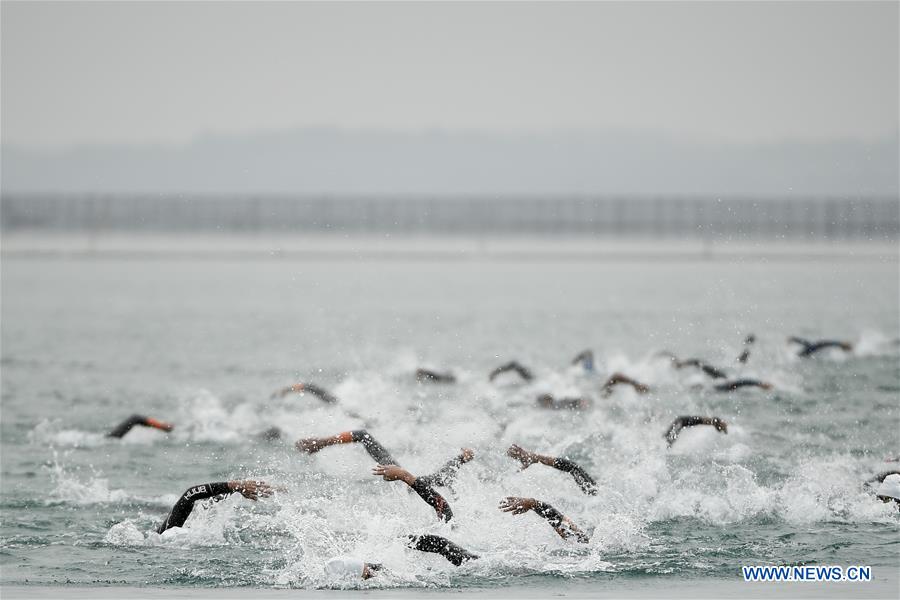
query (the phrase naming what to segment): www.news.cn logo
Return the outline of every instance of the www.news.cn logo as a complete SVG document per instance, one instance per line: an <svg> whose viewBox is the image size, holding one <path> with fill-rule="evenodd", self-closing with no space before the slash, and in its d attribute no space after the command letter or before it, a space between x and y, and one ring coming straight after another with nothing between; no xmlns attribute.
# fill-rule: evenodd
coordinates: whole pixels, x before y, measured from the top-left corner
<svg viewBox="0 0 900 600"><path fill-rule="evenodd" d="M806 581L817 582L839 581L856 582L871 581L871 566L849 566L845 568L840 566L816 566L742 566L744 581L749 582L802 582Z"/></svg>

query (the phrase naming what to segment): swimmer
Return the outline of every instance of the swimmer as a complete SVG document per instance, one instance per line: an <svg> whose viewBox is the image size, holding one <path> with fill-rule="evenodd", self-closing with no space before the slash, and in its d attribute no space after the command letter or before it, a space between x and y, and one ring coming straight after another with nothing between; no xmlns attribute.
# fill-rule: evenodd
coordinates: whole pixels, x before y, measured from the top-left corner
<svg viewBox="0 0 900 600"><path fill-rule="evenodd" d="M456 377L450 372L443 373L423 368L416 369L416 380L421 383L456 383Z"/></svg>
<svg viewBox="0 0 900 600"><path fill-rule="evenodd" d="M612 374L603 385L603 391L605 396L611 395L614 386L622 384L629 385L635 389L639 394L645 394L649 392L650 388L646 385L639 382L619 372Z"/></svg>
<svg viewBox="0 0 900 600"><path fill-rule="evenodd" d="M744 348L741 354L737 358L737 362L742 364L746 364L749 358L750 354L750 347L755 343L756 339L754 334L750 334L745 338L744 343Z"/></svg>
<svg viewBox="0 0 900 600"><path fill-rule="evenodd" d="M590 408L591 404L589 399L578 397L555 399L551 394L543 394L538 396L536 402L539 407L554 410L582 410Z"/></svg>
<svg viewBox="0 0 900 600"><path fill-rule="evenodd" d="M319 438L305 438L297 441L295 445L298 451L313 454L328 446L352 443L361 443L372 459L379 465L395 465L399 464L387 450L365 430L342 432L334 436ZM460 467L474 458L474 451L468 448L463 448L459 454L448 461L436 472L419 478L427 485L435 485L450 488Z"/></svg>
<svg viewBox="0 0 900 600"><path fill-rule="evenodd" d="M548 466L558 470L570 473L574 479L576 483L585 494L592 495L597 495L597 490L596 481L581 467L569 459L561 457L560 458L543 455L528 451L513 443L506 452L508 456L517 460L522 464L522 471L533 464L538 463Z"/></svg>
<svg viewBox="0 0 900 600"><path fill-rule="evenodd" d="M510 512L514 515L520 515L532 510L547 521L560 537L567 539L573 536L579 543L588 543L590 538L572 521L550 505L533 498L508 497L500 501L499 507L502 512Z"/></svg>
<svg viewBox="0 0 900 600"><path fill-rule="evenodd" d="M182 527L190 514L196 501L230 494L236 492L251 500L271 496L274 490L265 482L250 480L231 480L233 481L209 483L194 486L185 491L176 503L167 518L160 526L156 532L160 534L173 527Z"/></svg>
<svg viewBox="0 0 900 600"><path fill-rule="evenodd" d="M427 534L425 535L413 535L409 536L408 547L419 551L439 554L456 566L460 566L464 562L471 560L478 559L479 556L461 547L447 539L436 535Z"/></svg>
<svg viewBox="0 0 900 600"><path fill-rule="evenodd" d="M422 535L408 535L407 540L407 547L423 552L439 554L455 566L460 566L466 561L478 559L480 557L443 537L430 534ZM342 556L329 560L325 567L326 574L332 579L354 580L359 578L368 579L375 576L384 566L380 563L368 563L354 557Z"/></svg>
<svg viewBox="0 0 900 600"><path fill-rule="evenodd" d="M168 432L173 431L174 425L151 418L135 414L125 420L107 434L107 437L121 438L131 430L135 426L141 426L153 428Z"/></svg>
<svg viewBox="0 0 900 600"><path fill-rule="evenodd" d="M581 364L582 368L587 372L594 372L594 353L590 350L584 350L577 355L572 361L572 365Z"/></svg>
<svg viewBox="0 0 900 600"><path fill-rule="evenodd" d="M526 382L533 380L533 375L531 371L516 361L512 361L494 369L489 375L489 381L493 382L496 377L504 373L511 371L515 372Z"/></svg>
<svg viewBox="0 0 900 600"><path fill-rule="evenodd" d="M717 431L727 434L727 423L723 420L717 417L680 416L672 423L664 435L670 448L675 441L676 441L681 430L686 427L691 427L701 425L709 425L714 426Z"/></svg>
<svg viewBox="0 0 900 600"><path fill-rule="evenodd" d="M697 367L707 375L714 379L719 379L726 378L726 374L721 370L699 359L689 359L682 361L673 357L673 365L677 369L681 369L687 367Z"/></svg>
<svg viewBox="0 0 900 600"><path fill-rule="evenodd" d="M322 401L328 404L336 404L339 400L326 390L314 384L308 383L298 383L293 385L283 388L272 393L270 399L282 398L292 393L296 393L302 395L308 392L317 397Z"/></svg>
<svg viewBox="0 0 900 600"><path fill-rule="evenodd" d="M899 510L900 508L900 474L892 473L886 476L876 491L876 497L886 503L891 501L896 502Z"/></svg>
<svg viewBox="0 0 900 600"><path fill-rule="evenodd" d="M431 487L425 478L417 477L401 467L393 464L379 464L371 470L373 475L380 476L386 481L403 481L427 503L434 509L439 520L446 522L450 521L453 516L452 510L446 500Z"/></svg>
<svg viewBox="0 0 900 600"><path fill-rule="evenodd" d="M891 475L900 475L900 470L890 470L879 473L869 480L868 479L868 483L882 483L885 479L887 477Z"/></svg>
<svg viewBox="0 0 900 600"><path fill-rule="evenodd" d="M332 580L343 580L349 582L361 578L365 580L375 576L384 566L379 563L368 563L354 557L346 556L342 556L331 559L325 564L325 573L328 578Z"/></svg>
<svg viewBox="0 0 900 600"><path fill-rule="evenodd" d="M772 383L751 379L744 378L727 382L714 386L713 390L720 392L732 392L745 387L757 387L766 390L770 390L774 387Z"/></svg>
<svg viewBox="0 0 900 600"><path fill-rule="evenodd" d="M851 352L854 346L848 342L833 340L821 340L813 342L797 337L788 337L788 343L800 344L803 348L798 351L797 356L805 358L810 356L822 350L829 348L838 348L846 352Z"/></svg>

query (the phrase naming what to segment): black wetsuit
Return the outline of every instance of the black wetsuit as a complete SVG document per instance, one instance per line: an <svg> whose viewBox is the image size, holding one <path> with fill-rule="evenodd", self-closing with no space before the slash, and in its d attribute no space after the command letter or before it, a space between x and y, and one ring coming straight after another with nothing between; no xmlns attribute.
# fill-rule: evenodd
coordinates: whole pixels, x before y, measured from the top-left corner
<svg viewBox="0 0 900 600"><path fill-rule="evenodd" d="M426 369L420 368L416 370L416 380L423 383L456 383L456 377L450 373L441 373Z"/></svg>
<svg viewBox="0 0 900 600"><path fill-rule="evenodd" d="M228 482L216 482L194 486L185 491L173 507L169 515L156 531L160 534L172 527L181 527L184 523L190 514L196 501L218 496L229 494L234 492L229 488Z"/></svg>
<svg viewBox="0 0 900 600"><path fill-rule="evenodd" d="M433 507L439 519L449 521L453 516L451 508L445 499L433 489L431 485L444 485L438 482L450 481L455 472L450 471L459 467L455 465L451 466L452 460L436 473L422 477L418 477L411 487L424 501ZM353 442L361 443L372 458L379 464L386 465L391 464L400 465L381 444L365 430L351 431L351 438Z"/></svg>
<svg viewBox="0 0 900 600"><path fill-rule="evenodd" d="M744 349L737 359L737 362L744 364L748 361L750 354L750 346L756 341L755 335L751 334L746 337L744 343Z"/></svg>
<svg viewBox="0 0 900 600"><path fill-rule="evenodd" d="M745 387L757 387L765 389L769 385L756 379L739 379L737 380L727 382L714 386L714 389L719 392L730 392Z"/></svg>
<svg viewBox="0 0 900 600"><path fill-rule="evenodd" d="M815 353L828 348L839 348L846 351L847 344L844 342L833 340L824 340L813 342L801 338L793 337L788 340L804 347L796 354L801 357L808 357Z"/></svg>
<svg viewBox="0 0 900 600"><path fill-rule="evenodd" d="M594 353L590 350L585 350L580 353L573 359L572 363L573 365L581 363L584 369L585 370L590 372L594 371Z"/></svg>
<svg viewBox="0 0 900 600"><path fill-rule="evenodd" d="M675 365L679 368L693 366L702 370L705 374L714 379L721 379L726 377L726 374L721 370L698 359L689 359L684 361L678 361Z"/></svg>
<svg viewBox="0 0 900 600"><path fill-rule="evenodd" d="M590 403L586 399L577 397L556 399L551 394L543 394L537 398L537 402L540 407L555 410L579 410L584 408Z"/></svg>
<svg viewBox="0 0 900 600"><path fill-rule="evenodd" d="M575 530L570 529L567 524L565 518L559 511L549 504L538 500L533 510L540 516L548 521L548 522L561 536L566 538L571 535L575 535L577 540L582 543L589 543L589 538L585 533Z"/></svg>
<svg viewBox="0 0 900 600"><path fill-rule="evenodd" d="M152 420L145 416L134 414L129 417L107 434L107 437L121 438L129 432L133 427L138 426L154 427L166 431L171 431L171 426ZM167 425L161 428L160 425Z"/></svg>
<svg viewBox="0 0 900 600"><path fill-rule="evenodd" d="M683 428L701 425L708 425L715 426L716 423L720 421L716 418L693 416L680 416L672 423L664 436L670 446L675 442L680 432Z"/></svg>
<svg viewBox="0 0 900 600"><path fill-rule="evenodd" d="M489 375L489 381L493 381L498 376L503 373L510 371L516 372L524 381L530 381L533 379L533 375L531 371L517 362L513 361L500 366L493 370Z"/></svg>
<svg viewBox="0 0 900 600"><path fill-rule="evenodd" d="M597 485L593 478L580 466L574 462L566 458L555 458L553 467L559 470L567 472L571 474L577 484L584 493L590 495L597 495Z"/></svg>
<svg viewBox="0 0 900 600"><path fill-rule="evenodd" d="M303 389L298 393L308 392L314 395L324 402L330 404L334 404L338 403L338 398L326 390L314 384L303 384Z"/></svg>
<svg viewBox="0 0 900 600"><path fill-rule="evenodd" d="M459 566L466 561L479 558L479 556L470 552L447 539L436 535L427 534L425 535L413 535L409 536L409 547L424 552L436 553L441 555L454 565Z"/></svg>
<svg viewBox="0 0 900 600"><path fill-rule="evenodd" d="M461 456L456 456L448 461L437 471L431 474L417 478L423 480L429 485L434 485L451 488L460 468L464 462Z"/></svg>

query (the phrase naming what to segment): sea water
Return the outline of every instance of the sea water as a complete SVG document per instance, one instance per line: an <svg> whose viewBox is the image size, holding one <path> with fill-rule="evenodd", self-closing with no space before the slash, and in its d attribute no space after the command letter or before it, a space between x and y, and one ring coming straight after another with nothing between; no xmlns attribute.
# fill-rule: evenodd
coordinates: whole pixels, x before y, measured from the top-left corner
<svg viewBox="0 0 900 600"><path fill-rule="evenodd" d="M898 267L896 256L862 260L512 260L244 259L5 257L2 266L2 583L7 591L83 590L190 589L251 586L259 591L328 589L342 584L327 580L323 565L338 554L385 564L382 574L353 588L486 590L500 596L514 589L553 593L637 590L648 584L664 595L669 584L739 582L741 565L791 564L870 565L891 596L900 559L900 517L896 506L877 501L866 481L877 472L899 467L900 375L898 364ZM465 446L477 454L444 494L456 515L449 524L438 523L432 509L398 483L371 476L372 461L360 445L332 447L310 456L294 450L294 439L365 428L415 474L431 472ZM198 504L183 528L154 533L178 496L191 485L237 478L261 478L280 488L273 497L255 503L238 496ZM513 516L497 509L505 496L528 496L549 502L592 535L586 546L563 540L535 513ZM770 380L775 389L714 393L711 381L695 369L675 370L659 351L704 359L733 375ZM598 495L584 496L570 475L538 464L524 470L504 453L511 443L578 462L597 480ZM439 556L407 549L407 534L442 534L482 557L456 568ZM686 430L669 450L662 434L678 415L717 415L730 423L727 436L707 426ZM852 341L853 352L830 351L804 361L786 341L788 335ZM175 423L172 434L138 427L120 440L103 435L133 412ZM534 402L540 393L589 397L594 406L582 412L542 410ZM307 394L270 399L272 391L297 382L314 382L341 399L332 407ZM652 386L647 396L625 387L604 398L601 383L616 370ZM489 383L488 371L514 358L535 372L531 383L507 375ZM459 382L451 385L417 384L416 367L453 371ZM596 354L594 373L570 363L584 348ZM758 339L745 366L734 361L750 333ZM265 442L257 434L275 425L285 433L280 441Z"/></svg>

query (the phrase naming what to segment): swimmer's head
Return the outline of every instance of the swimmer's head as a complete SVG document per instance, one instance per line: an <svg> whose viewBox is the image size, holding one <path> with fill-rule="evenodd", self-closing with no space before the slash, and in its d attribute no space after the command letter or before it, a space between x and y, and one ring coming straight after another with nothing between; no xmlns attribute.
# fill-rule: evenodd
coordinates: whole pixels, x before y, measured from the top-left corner
<svg viewBox="0 0 900 600"><path fill-rule="evenodd" d="M382 569L382 564L378 563L366 563L358 558L347 556L339 556L328 561L325 566L325 573L329 580L337 582L352 582L361 579L369 579Z"/></svg>
<svg viewBox="0 0 900 600"><path fill-rule="evenodd" d="M750 344L754 343L756 339L754 334L749 334L746 338L744 343L746 344Z"/></svg>
<svg viewBox="0 0 900 600"><path fill-rule="evenodd" d="M883 481L876 491L876 496L884 502L894 501L900 503L900 474L889 474Z"/></svg>
<svg viewBox="0 0 900 600"><path fill-rule="evenodd" d="M714 418L712 423L715 428L719 431L726 434L728 433L727 423L723 420L718 417Z"/></svg>

